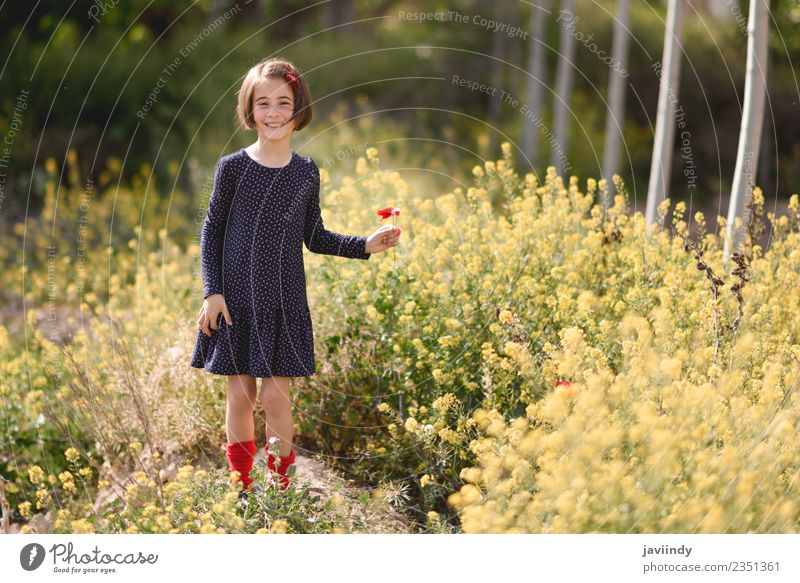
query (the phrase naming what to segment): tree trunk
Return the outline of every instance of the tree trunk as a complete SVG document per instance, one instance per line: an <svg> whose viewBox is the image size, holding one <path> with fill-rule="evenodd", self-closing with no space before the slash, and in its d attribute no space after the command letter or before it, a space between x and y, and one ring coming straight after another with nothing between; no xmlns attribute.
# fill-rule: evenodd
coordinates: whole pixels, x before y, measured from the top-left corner
<svg viewBox="0 0 800 583"><path fill-rule="evenodd" d="M517 99L521 99L524 83L524 78L520 71L522 67L522 45L523 39L518 38L508 39L508 45L507 60L509 64L509 70L511 73L509 82L510 86L510 93ZM508 15L508 24L512 26L519 22L520 18L518 6L511 6Z"/></svg>
<svg viewBox="0 0 800 583"><path fill-rule="evenodd" d="M354 0L333 0L324 5L322 13L322 24L324 28L329 28L355 20L355 11Z"/></svg>
<svg viewBox="0 0 800 583"><path fill-rule="evenodd" d="M545 47L545 22L548 17L550 6L550 0L540 0L536 3L531 3L531 25L532 33L529 41L528 66L528 72L526 84L526 90L529 112L537 117L540 123L544 116L544 90L547 85L544 59ZM539 145L540 127L532 121L528 122L527 118L523 118L523 150L534 171L541 163L539 156Z"/></svg>
<svg viewBox="0 0 800 583"><path fill-rule="evenodd" d="M683 25L684 4L685 0L669 0L662 61L661 67L656 69L660 77L660 85L655 138L650 172L646 210L647 230L648 234L654 221L658 204L667 197L672 160L675 124L674 119L678 95L681 58L681 41Z"/></svg>
<svg viewBox="0 0 800 583"><path fill-rule="evenodd" d="M771 177L772 155L772 146L776 139L776 132L773 121L774 117L774 110L772 104L769 102L769 115L766 114L766 103L761 136L761 143L757 179L757 183L765 193L773 192L773 185ZM770 95L770 76L772 72L773 50L767 45L765 80L765 90L767 95Z"/></svg>
<svg viewBox="0 0 800 583"><path fill-rule="evenodd" d="M628 28L630 8L630 0L617 0L617 6L612 47L612 64L609 72L608 107L603 155L603 163L602 174L607 181L610 200L603 200L603 217L615 193L612 175L620 172L619 163L621 145L623 141L625 95L630 35Z"/></svg>
<svg viewBox="0 0 800 583"><path fill-rule="evenodd" d="M553 111L553 133L555 142L551 156L551 164L556 167L557 173L563 177L566 183L569 178L563 175L569 166L565 163L567 151L568 125L567 114L571 94L575 63L575 37L568 28L568 24L574 11L574 0L561 0L561 26L559 42L559 58L556 73L556 92Z"/></svg>
<svg viewBox="0 0 800 583"><path fill-rule="evenodd" d="M505 69L505 62L507 36L499 31L493 31L492 58L488 60L491 68L491 85L496 91L496 95L490 96L487 118L489 129L489 152L486 158L493 159L497 156L495 150L497 145L502 104L501 93L502 89L508 91L503 85ZM496 2L494 6L494 19L498 22L503 23L507 22L508 4L504 2Z"/></svg>
<svg viewBox="0 0 800 583"><path fill-rule="evenodd" d="M745 204L751 200L757 168L762 128L766 88L767 45L769 26L769 0L751 0L748 23L748 41L744 100L737 156L729 205L723 259L727 267L731 253L739 251L745 232L744 225L748 217ZM735 228L735 218L742 218L742 227Z"/></svg>

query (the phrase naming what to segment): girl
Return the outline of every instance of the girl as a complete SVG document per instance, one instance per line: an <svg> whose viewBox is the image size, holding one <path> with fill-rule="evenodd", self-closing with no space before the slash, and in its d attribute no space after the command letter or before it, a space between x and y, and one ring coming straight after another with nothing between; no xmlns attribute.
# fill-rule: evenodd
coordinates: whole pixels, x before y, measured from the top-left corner
<svg viewBox="0 0 800 583"><path fill-rule="evenodd" d="M287 60L271 57L249 69L238 93L237 117L244 129L256 129L259 139L250 146L224 156L217 163L213 188L201 236L201 258L205 300L199 314L197 338L191 365L213 374L228 375L226 422L227 430L227 456L231 469L240 472L244 498L252 480L250 476L255 452L253 411L256 398L256 377L262 378L260 400L266 414L268 468L279 473L282 490L289 486L287 471L295 459L290 392L290 378L312 376L316 371L312 322L307 300L302 243L312 252L368 260L371 254L382 252L396 245L401 231L387 224L367 236L343 235L326 230L321 217L319 168L311 158L302 156L291 149L292 133L305 127L312 118L311 95L302 73ZM279 463L268 450L272 436L280 440Z"/></svg>

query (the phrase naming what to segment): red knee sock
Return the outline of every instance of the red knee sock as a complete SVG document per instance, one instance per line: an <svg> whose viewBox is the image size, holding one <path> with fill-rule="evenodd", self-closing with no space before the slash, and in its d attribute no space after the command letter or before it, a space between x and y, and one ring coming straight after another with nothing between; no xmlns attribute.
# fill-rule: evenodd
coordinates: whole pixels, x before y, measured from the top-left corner
<svg viewBox="0 0 800 583"><path fill-rule="evenodd" d="M279 474L281 482L281 490L286 490L289 486L290 482L287 473L289 466L295 462L295 452L293 448L288 456L278 456L280 463L276 469L277 462L276 458L269 451L269 444L266 445L264 450L268 453L267 461L267 465L270 470Z"/></svg>
<svg viewBox="0 0 800 583"><path fill-rule="evenodd" d="M253 465L254 456L256 451L255 440L250 440L236 443L228 444L226 453L231 469L240 472L243 486L243 490L247 490L252 482L250 475Z"/></svg>

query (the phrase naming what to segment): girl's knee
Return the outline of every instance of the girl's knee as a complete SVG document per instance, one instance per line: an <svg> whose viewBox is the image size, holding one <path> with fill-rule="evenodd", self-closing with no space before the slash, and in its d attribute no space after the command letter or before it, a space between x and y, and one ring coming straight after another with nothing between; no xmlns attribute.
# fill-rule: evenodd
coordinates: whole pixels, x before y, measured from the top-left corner
<svg viewBox="0 0 800 583"><path fill-rule="evenodd" d="M233 376L229 378L228 395L228 400L232 405L244 407L248 406L252 408L254 405L256 397L256 387L255 378L249 375L240 375L235 377Z"/></svg>
<svg viewBox="0 0 800 583"><path fill-rule="evenodd" d="M290 386L288 377L268 377L263 380L261 388L260 400L265 410L270 411L290 405Z"/></svg>

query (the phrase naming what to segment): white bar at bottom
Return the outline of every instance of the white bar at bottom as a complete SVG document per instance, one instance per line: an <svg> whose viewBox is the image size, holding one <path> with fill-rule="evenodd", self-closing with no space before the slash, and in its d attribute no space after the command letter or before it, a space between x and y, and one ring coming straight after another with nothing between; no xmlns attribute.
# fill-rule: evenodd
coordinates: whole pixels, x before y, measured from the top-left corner
<svg viewBox="0 0 800 583"><path fill-rule="evenodd" d="M683 535L679 534L659 535L379 535L371 534L329 535L28 535L0 536L0 571L3 581L60 581L90 578L94 580L138 583L144 580L171 580L224 581L255 577L260 581L388 582L429 581L541 581L546 577L620 582L633 581L740 581L779 582L800 580L797 556L800 535Z"/></svg>

